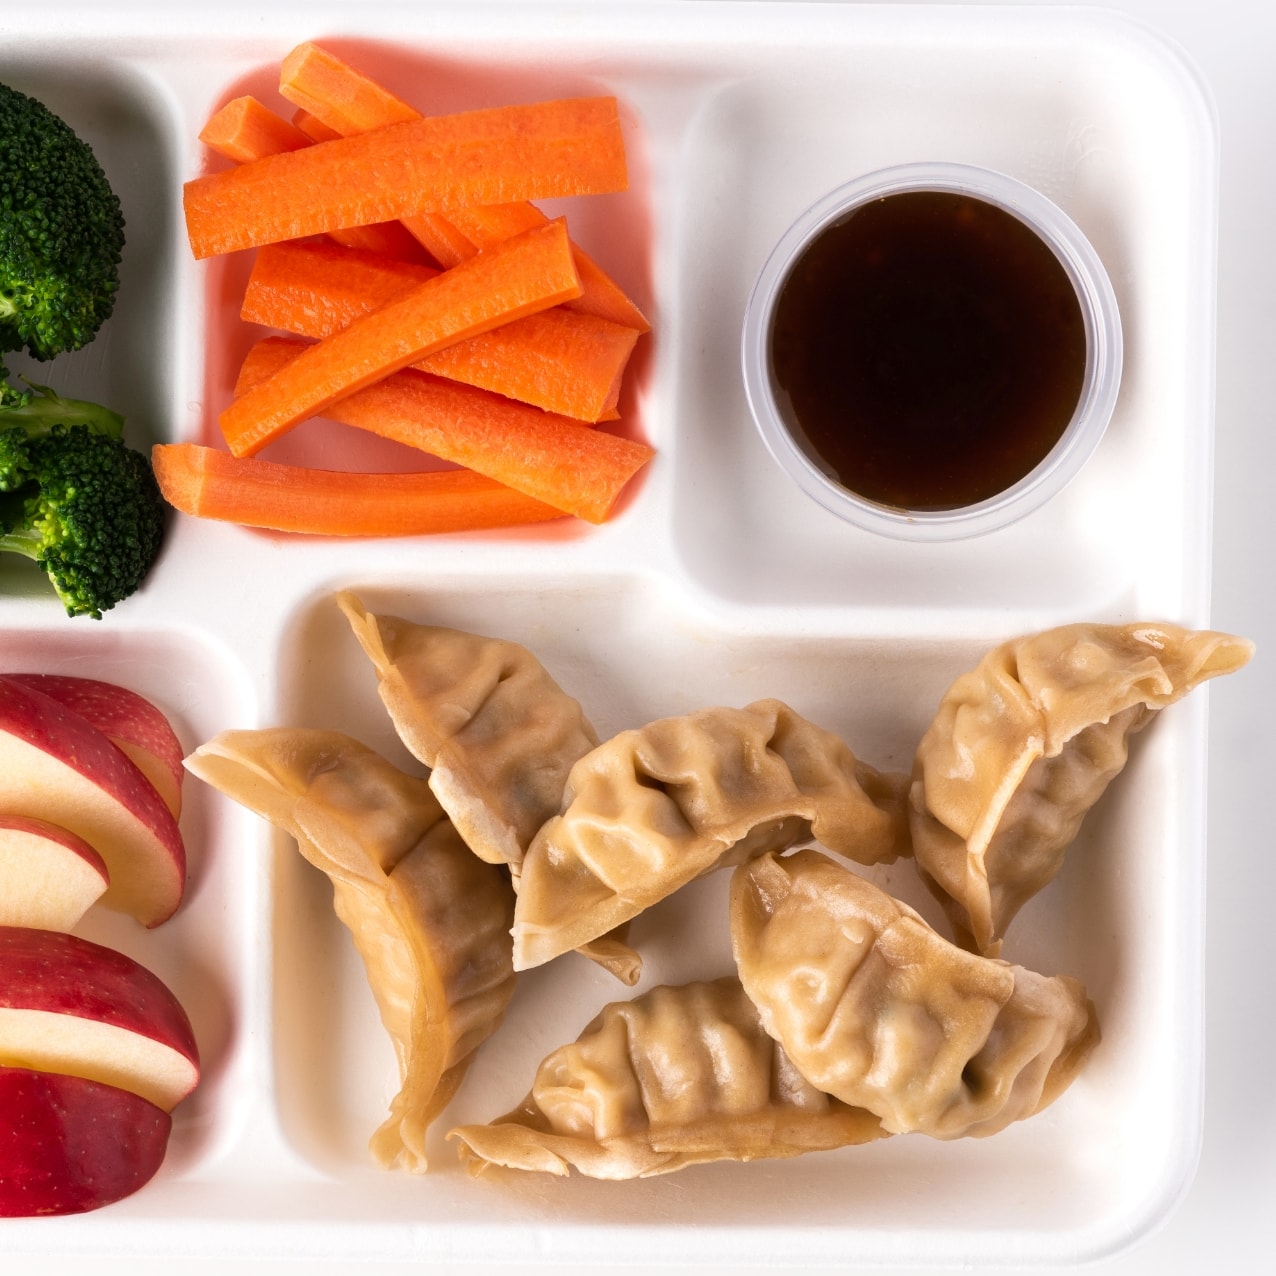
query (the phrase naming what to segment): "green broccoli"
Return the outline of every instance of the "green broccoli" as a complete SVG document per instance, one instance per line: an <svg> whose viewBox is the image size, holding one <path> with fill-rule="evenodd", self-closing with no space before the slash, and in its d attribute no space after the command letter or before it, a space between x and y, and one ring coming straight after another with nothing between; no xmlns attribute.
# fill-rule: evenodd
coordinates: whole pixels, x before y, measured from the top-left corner
<svg viewBox="0 0 1276 1276"><path fill-rule="evenodd" d="M86 614L95 618L136 591L159 553L167 511L148 458L122 442L123 418L97 404L61 398L45 387L33 386L30 395L11 391L8 403L0 402L0 504L0 551L16 552L36 561L48 576L70 616Z"/></svg>
<svg viewBox="0 0 1276 1276"><path fill-rule="evenodd" d="M120 204L91 148L63 120L38 101L0 83L0 353L25 349L36 359L47 360L64 351L77 350L91 340L112 311L118 288L118 269L124 242L124 221Z"/></svg>

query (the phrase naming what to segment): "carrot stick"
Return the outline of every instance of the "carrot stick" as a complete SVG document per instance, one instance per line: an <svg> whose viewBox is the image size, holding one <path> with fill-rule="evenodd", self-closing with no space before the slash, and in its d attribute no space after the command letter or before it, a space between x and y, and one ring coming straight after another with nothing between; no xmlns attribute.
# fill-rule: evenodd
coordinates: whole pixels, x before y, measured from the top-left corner
<svg viewBox="0 0 1276 1276"><path fill-rule="evenodd" d="M342 135L334 129L325 124L310 112L300 108L293 113L292 122L311 142L317 142L334 140Z"/></svg>
<svg viewBox="0 0 1276 1276"><path fill-rule="evenodd" d="M420 118L421 113L374 80L356 71L334 53L313 42L307 41L295 47L283 58L280 68L280 93L287 101L311 114L342 135Z"/></svg>
<svg viewBox="0 0 1276 1276"><path fill-rule="evenodd" d="M354 318L385 305L440 274L434 268L350 250L319 240L307 240L267 245L258 250L245 290L240 316L244 320L310 337L324 337L347 325Z"/></svg>
<svg viewBox="0 0 1276 1276"><path fill-rule="evenodd" d="M334 401L449 344L580 294L564 223L559 219L543 229L527 232L430 279L318 342L273 376L234 400L220 415L220 425L232 453L250 455L301 420L324 411Z"/></svg>
<svg viewBox="0 0 1276 1276"><path fill-rule="evenodd" d="M183 198L188 234L196 258L283 240L470 204L607 192L625 189L627 177L616 99L609 97L567 99L418 119L266 157L186 183Z"/></svg>
<svg viewBox="0 0 1276 1276"><path fill-rule="evenodd" d="M336 56L309 41L292 50L281 63L281 94L333 136L350 136L392 124L421 119L421 113L372 80L357 73ZM427 212L403 218L404 226L445 269L473 255L477 249L444 215Z"/></svg>
<svg viewBox="0 0 1276 1276"><path fill-rule="evenodd" d="M616 419L624 372L640 333L635 329L589 314L576 313L567 303L501 326L481 335L442 349L413 364L419 369L472 386L480 387L526 404L582 422L596 423Z"/></svg>
<svg viewBox="0 0 1276 1276"><path fill-rule="evenodd" d="M398 122L422 118L418 111L329 51L310 41L294 48L281 62L279 93L342 136L351 136ZM544 223L548 217L525 201L503 202L474 200L473 205L405 220L405 224L442 266L452 266L475 251ZM574 246L583 289L582 296L569 306L646 332L651 328L643 313L594 261Z"/></svg>
<svg viewBox="0 0 1276 1276"><path fill-rule="evenodd" d="M477 250L473 243L456 228L448 217L442 214L429 212L403 218L401 223L408 234L417 240L442 267L449 268L474 255Z"/></svg>
<svg viewBox="0 0 1276 1276"><path fill-rule="evenodd" d="M310 139L292 123L279 116L250 94L230 100L212 115L199 135L199 139L219 154L240 164L268 154L275 154L295 150L310 144Z"/></svg>
<svg viewBox="0 0 1276 1276"><path fill-rule="evenodd" d="M310 145L314 139L294 121L285 120L256 99L248 95L230 101L211 116L198 137L213 150L236 163L243 163ZM332 239L345 246L384 254L406 260L421 261L425 258L420 242L409 233L401 222L391 221L372 225L346 228L330 232Z"/></svg>
<svg viewBox="0 0 1276 1276"><path fill-rule="evenodd" d="M650 447L490 393L407 368L333 404L326 414L330 419L411 446L493 478L507 486L594 523L604 522L626 482L655 454ZM278 371L307 347L302 341L276 337L257 342L244 362L236 388L241 393Z"/></svg>
<svg viewBox="0 0 1276 1276"><path fill-rule="evenodd" d="M408 232L400 221L387 221L361 226L341 228L328 232L329 237L336 243L344 247L377 254L398 260L425 263L427 254L422 244Z"/></svg>
<svg viewBox="0 0 1276 1276"><path fill-rule="evenodd" d="M283 465L255 458L236 458L220 450L189 443L157 445L152 448L152 464L162 494L173 507L185 514L273 530L331 536L389 537L502 528L564 517L562 512L467 470L398 474L345 473Z"/></svg>
<svg viewBox="0 0 1276 1276"><path fill-rule="evenodd" d="M440 350L415 364L419 368L560 414L590 422L614 418L624 371L639 334L635 330L591 315L572 313L565 304L509 323ZM259 250L245 292L240 316L246 321L308 337L324 338L364 313L385 304L432 276L428 268L345 250L318 240L265 246Z"/></svg>
<svg viewBox="0 0 1276 1276"><path fill-rule="evenodd" d="M573 254L582 285L582 296L573 302L565 303L567 307L631 327L642 333L649 331L651 325L643 313L605 271L580 247L573 243ZM469 206L451 211L448 216L453 226L479 249L486 248L511 236L543 224L549 219L541 210L526 202L510 204Z"/></svg>
<svg viewBox="0 0 1276 1276"><path fill-rule="evenodd" d="M407 237L420 245L440 266L449 267L472 255L476 250L471 242L451 226L447 219L437 214L423 214L416 217L405 217L399 224ZM344 135L331 127L309 111L300 108L294 113L293 122L313 141L328 141Z"/></svg>

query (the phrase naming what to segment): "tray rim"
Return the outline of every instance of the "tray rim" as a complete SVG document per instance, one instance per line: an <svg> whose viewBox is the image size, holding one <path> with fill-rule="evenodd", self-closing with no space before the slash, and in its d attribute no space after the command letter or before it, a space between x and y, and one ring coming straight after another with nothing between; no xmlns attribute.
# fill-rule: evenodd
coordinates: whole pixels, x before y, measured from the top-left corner
<svg viewBox="0 0 1276 1276"><path fill-rule="evenodd" d="M1135 43L1160 58L1166 69L1182 76L1183 85L1207 124L1208 142L1204 159L1207 164L1210 190L1216 192L1218 172L1217 118L1207 87L1183 57L1145 24L1104 11L1061 6L1057 8L1033 8L1006 20L1013 22L1041 23L1042 16L1069 14L1097 32L1101 31ZM710 19L697 14L692 24L703 28L705 39L712 25L725 26L729 14L738 10L765 15L764 22L776 22L800 10L805 22L824 30L840 26L843 21L850 21L852 28L858 15L833 17L838 7L817 4L751 3L727 3L702 6L717 12ZM400 1238L381 1232L378 1224L368 1224L375 1231L373 1236L359 1236L354 1247L361 1253L382 1251L386 1257L422 1252L418 1245L457 1259L474 1255L464 1242L489 1237L488 1229L482 1229L482 1237L453 1236L454 1243L432 1249L442 1239L435 1235L413 1237L409 1251L397 1249ZM350 1248L350 1225L346 1223L332 1225L341 1235L335 1238L319 1230L319 1238L297 1234L310 1231L311 1223L299 1222L295 1224L271 1224L276 1236L266 1248L272 1253L280 1249L296 1254L298 1245L314 1256L333 1253L333 1239L341 1239L340 1249ZM1210 428L1202 432L1202 457L1207 466L1211 452L1213 381L1214 292L1212 287L1204 291L1209 303L1209 314L1201 317L1200 325L1209 336L1211 344L1199 370L1202 374L1197 393L1203 409L1202 419L1210 423ZM1078 1237L1069 1261L1106 1255L1133 1242L1155 1223L1165 1207L1157 1204L1154 1216L1131 1224L1122 1235L1091 1236L1082 1241ZM201 1244L199 1253L254 1256L263 1251L259 1236L246 1234L227 1243L223 1222L213 1218L207 1225L212 1246L206 1250ZM523 1227L511 1227L509 1235L491 1254L494 1260L526 1258L529 1239L546 1258L555 1256L545 1249L546 1236L529 1237ZM646 1240L659 1261L685 1258L688 1252L686 1231L674 1226L666 1235L649 1231ZM836 1259L838 1242L845 1239L844 1234L832 1228L827 1238L813 1238L806 1228L796 1238L810 1260ZM118 29L118 25L108 21L98 8L85 4L65 5L69 17L84 16L68 32L69 37L90 33L98 27ZM642 11L647 15L658 9L684 18L691 6L672 4L661 1L655 4L631 3L611 3L591 7L591 11L610 11L629 15ZM22 601L12 609L17 625L5 624L5 628L40 629L48 622L48 609L40 604ZM159 608L145 607L126 617L121 616L122 630L139 632L155 626L172 625ZM794 1239L780 1229L758 1228L756 1236L742 1230L732 1241L733 1248L740 1256L757 1254L756 1237ZM1194 1108L1193 1119L1194 1131L1188 1138L1194 1146L1192 1161L1176 1191L1167 1192L1177 1200L1185 1192L1194 1171L1200 1140L1200 1112ZM1208 600L1209 578L1209 555L1204 553L1199 562L1199 579L1194 579L1192 592L1202 613ZM869 9L882 10L916 20L924 14L928 18L935 16L937 7L922 5L869 5ZM1201 506L1188 521L1209 528L1211 486L1208 471L1200 488ZM1203 210L1208 215L1209 229L1207 258L1211 267L1215 250L1217 201L1214 193ZM177 1245L168 1227L157 1230L155 1253L189 1253L184 1245ZM941 6L942 21L953 21L966 9L979 9L986 19L995 21L1012 11L998 9L996 18L988 17L989 11L981 6ZM697 603L719 608L724 616L748 614L752 609L745 607L735 608L725 600L697 598ZM885 1262L914 1262L917 1257L894 1253L892 1245L884 1244L881 1253L867 1256ZM132 25L140 29L144 12L153 6L141 4L123 7L122 14ZM715 1235L704 1241L703 1258L707 1260L721 1258L722 1236ZM30 1251L48 1252L49 1235L40 1228L32 1227ZM472 6L478 8L523 13L548 6L528 4ZM78 1242L67 1252L84 1253L101 1240L90 1226L83 1238L84 1249ZM586 566L598 567L605 552L595 541L594 553L581 555ZM834 629L846 620L842 609L834 609L822 620ZM1189 964L1198 969L1201 944L1198 929L1194 927L1192 960ZM147 67L160 58L163 41L156 41L155 56L138 59L137 65ZM284 22L291 10L302 11L302 6L282 5L272 21ZM1203 736L1204 703L1196 709L1198 736ZM1023 1253L1006 1253L1006 1261L1022 1260L1033 1253L1028 1246ZM921 1257L954 1252L944 1246L938 1246ZM486 557L495 562L504 551L499 544ZM13 1229L18 1241L24 1239L22 1224ZM583 1256L587 1247L570 1247L570 1252ZM248 8L235 0L230 0L229 9ZM230 644L234 630L220 639ZM188 622L194 630L199 628L197 618ZM1203 795L1198 820L1203 823ZM348 570L348 563L342 562L338 572ZM9 1240L7 1224L0 1234ZM1205 262L1199 267L1213 277ZM1200 762L1204 760L1204 745L1202 737ZM622 533L618 537L622 545L628 537ZM72 1234L68 1231L58 1238L59 1242ZM375 1237L381 1237L381 1244L372 1243ZM307 6L307 12L315 12L313 6ZM216 1237L211 1236L214 1226L217 1230ZM122 55L121 62L131 61ZM1199 1086L1195 1098L1200 1099ZM812 609L807 609L807 621Z"/></svg>

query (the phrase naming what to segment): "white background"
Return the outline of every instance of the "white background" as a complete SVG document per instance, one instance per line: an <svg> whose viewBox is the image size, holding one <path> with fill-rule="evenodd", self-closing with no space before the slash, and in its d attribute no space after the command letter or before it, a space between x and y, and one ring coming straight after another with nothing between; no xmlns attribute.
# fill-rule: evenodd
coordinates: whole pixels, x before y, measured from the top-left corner
<svg viewBox="0 0 1276 1276"><path fill-rule="evenodd" d="M1243 676L1211 686L1210 837L1207 960L1207 1075L1202 1158L1192 1188L1162 1227L1131 1250L1086 1269L1107 1276L1174 1276L1178 1273L1240 1274L1276 1271L1276 935L1272 901L1276 893L1276 858L1266 811L1276 784L1276 743L1271 724L1276 697L1276 611L1270 555L1276 542L1276 165L1276 6L1268 0L1117 0L1106 6L1139 17L1179 43L1206 80L1218 110L1221 160L1218 277L1215 515L1213 625L1257 640L1259 655ZM141 1260L118 1254L74 1266L101 1276L172 1272L180 1262ZM345 1270L349 1267L283 1262L236 1264L235 1276ZM227 1264L180 1259L183 1276L227 1270ZM12 1258L0 1257L5 1276L21 1276ZM31 1269L52 1272L56 1264L41 1262ZM600 1263L595 1270L636 1270ZM495 1269L463 1268L479 1276Z"/></svg>

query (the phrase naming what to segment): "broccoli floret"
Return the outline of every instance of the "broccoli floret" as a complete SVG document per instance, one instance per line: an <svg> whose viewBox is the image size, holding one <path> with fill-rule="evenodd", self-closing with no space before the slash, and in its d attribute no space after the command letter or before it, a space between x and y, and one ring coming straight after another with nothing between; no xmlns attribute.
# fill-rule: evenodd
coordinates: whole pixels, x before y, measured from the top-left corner
<svg viewBox="0 0 1276 1276"><path fill-rule="evenodd" d="M120 204L91 148L63 120L38 101L0 83L0 352L24 349L41 361L81 347L91 340L112 311L118 287L118 269L124 242L124 221Z"/></svg>
<svg viewBox="0 0 1276 1276"><path fill-rule="evenodd" d="M43 387L34 386L29 403L0 406L0 494L0 551L16 552L36 561L49 578L69 615L88 615L97 618L138 588L159 553L167 511L147 457L123 443L121 417L87 401L65 400Z"/></svg>

